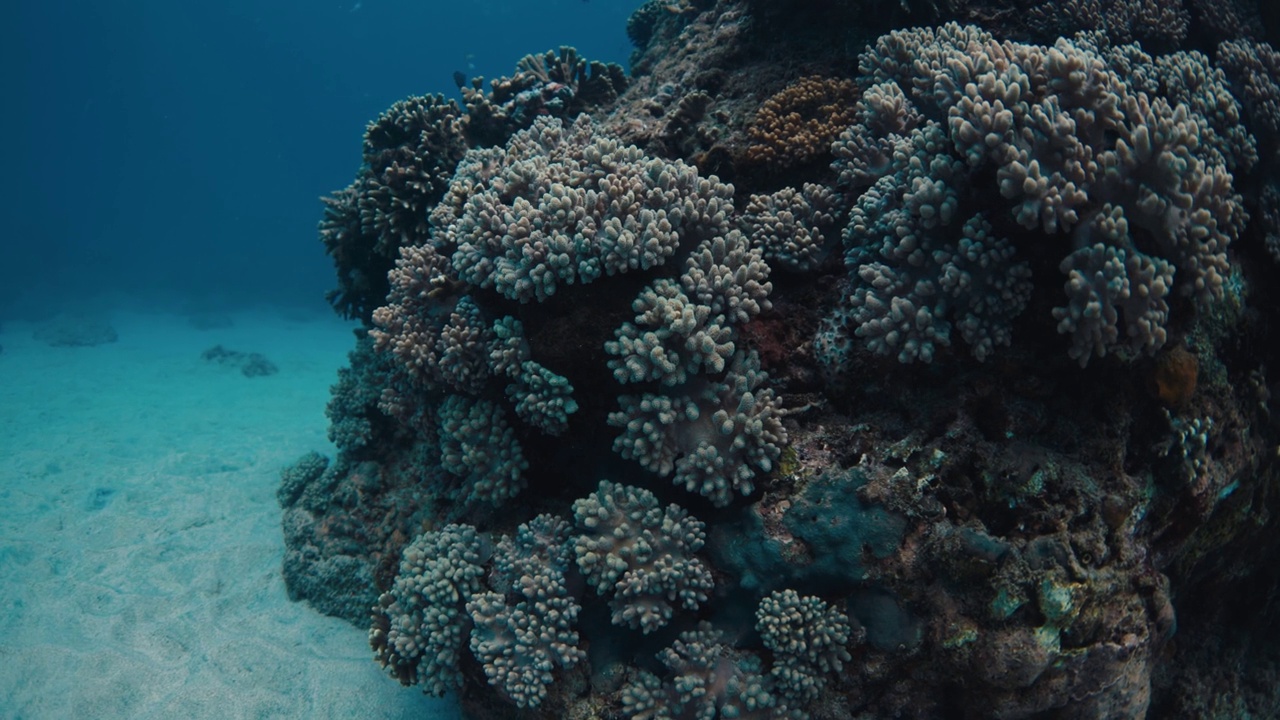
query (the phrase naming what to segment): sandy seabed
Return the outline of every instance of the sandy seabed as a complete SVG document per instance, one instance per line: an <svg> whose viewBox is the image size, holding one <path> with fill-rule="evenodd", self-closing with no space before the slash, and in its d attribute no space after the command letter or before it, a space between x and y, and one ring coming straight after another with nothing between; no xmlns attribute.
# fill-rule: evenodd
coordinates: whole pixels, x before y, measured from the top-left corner
<svg viewBox="0 0 1280 720"><path fill-rule="evenodd" d="M113 318L119 341L94 347L52 347L32 338L33 325L10 321L0 331L0 664L0 719L149 718L458 718L457 703L427 697L392 680L374 662L364 631L288 600L280 573L283 545L275 493L281 469L309 450L333 453L325 433L327 392L352 345L351 327L334 319L262 312L236 315L228 328L199 330L179 316L132 314ZM203 361L201 352L219 343L230 350L262 353L280 368L276 375L247 378L235 367Z"/></svg>

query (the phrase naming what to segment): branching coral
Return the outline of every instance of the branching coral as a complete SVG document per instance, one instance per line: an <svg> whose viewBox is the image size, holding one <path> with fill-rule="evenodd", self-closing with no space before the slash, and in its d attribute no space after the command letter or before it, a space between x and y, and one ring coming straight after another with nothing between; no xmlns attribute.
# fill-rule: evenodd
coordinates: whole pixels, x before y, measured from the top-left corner
<svg viewBox="0 0 1280 720"><path fill-rule="evenodd" d="M815 269L826 256L825 244L833 229L839 212L842 196L830 188L813 183L805 183L800 190L788 187L769 195L752 195L742 213L743 232L750 238L753 246L761 248L765 259L773 266L801 272Z"/></svg>
<svg viewBox="0 0 1280 720"><path fill-rule="evenodd" d="M1166 337L1164 326L1168 313L1166 297L1172 284L1173 266L1162 258L1152 258L1125 246L1128 235L1127 224L1122 212L1108 205L1091 221L1090 230L1097 243L1074 250L1062 262L1060 268L1067 276L1069 305L1053 309L1054 316L1059 322L1059 331L1071 335L1073 344L1068 353L1083 366L1090 358L1123 349L1135 353L1150 353L1164 344ZM1122 317L1125 325L1123 336L1119 326Z"/></svg>
<svg viewBox="0 0 1280 720"><path fill-rule="evenodd" d="M365 133L362 169L352 185L324 199L326 207L319 234L336 266L341 287L330 294L330 301L348 317L364 317L384 299L389 288L385 279L401 247L426 241L428 212L442 197L457 164L466 149L464 135L466 120L456 103L439 95L413 97L396 103L369 125Z"/></svg>
<svg viewBox="0 0 1280 720"><path fill-rule="evenodd" d="M567 127L555 119L540 119L531 129L516 134L505 148L471 151L462 162L444 201L432 212L433 240L439 252L449 257L457 277L478 287L493 288L507 298L524 302L545 300L565 284L586 284L605 276L662 265L686 239L700 240L724 228L731 209L732 186L699 177L695 167L647 157L638 149L598 135L596 125L584 115Z"/></svg>
<svg viewBox="0 0 1280 720"><path fill-rule="evenodd" d="M462 686L462 675L458 667L458 654L462 647L464 626L461 620L465 605L471 597L481 591L484 566L490 551L487 541L469 525L450 525L440 530L422 534L405 548L397 577L391 590L383 594L375 608L369 638L378 660L403 685L419 685L428 693L438 696Z"/></svg>
<svg viewBox="0 0 1280 720"><path fill-rule="evenodd" d="M1218 48L1217 58L1233 85L1245 108L1247 120L1254 132L1265 138L1274 146L1280 139L1280 54L1270 44L1245 40L1233 40L1221 43Z"/></svg>
<svg viewBox="0 0 1280 720"><path fill-rule="evenodd" d="M516 71L512 76L494 79L489 93L483 92L483 78L476 78L468 85L460 84L468 119L467 134L476 146L502 145L517 130L528 128L540 116L572 118L585 111L614 101L628 86L626 71L616 64L591 61L579 57L575 48L563 46L543 53L527 55L518 61Z"/></svg>
<svg viewBox="0 0 1280 720"><path fill-rule="evenodd" d="M479 318L479 310L473 301L450 297L452 285L447 260L428 244L403 247L395 267L389 274L390 290L386 305L376 309L372 316L375 327L369 333L377 350L391 355L411 384L423 389L437 389L448 387L448 378L462 379L464 385L453 389L467 391L473 386L466 379L468 369L474 372L479 366L475 359L468 359L469 347L449 344L455 340L485 332ZM446 353L452 357L453 372L447 377L439 364Z"/></svg>
<svg viewBox="0 0 1280 720"><path fill-rule="evenodd" d="M923 119L894 125L864 120L837 143L837 169L850 187L880 177L855 203L845 232L846 260L855 274L848 304L827 320L821 345L835 364L845 361L846 337L860 337L873 352L896 355L903 362L932 359L938 347L950 344L951 317L976 357L987 358L995 346L1009 343L1009 321L1021 312L1030 292L1028 269L1015 259L1015 244L991 233L1008 218L1025 230L1062 240L1069 306L1058 312L1059 330L1072 334L1071 356L1082 363L1115 350L1153 352L1164 343L1165 291L1173 290L1207 303L1222 297L1228 268L1226 247L1242 230L1246 217L1224 161L1228 152L1243 164L1252 143L1217 132L1204 114L1223 101L1221 75L1212 76L1194 56L1145 70L1187 101L1176 105L1138 90L1091 46L1061 40L1050 48L996 41L981 30L951 24L941 28L896 32L884 37L861 60L861 69L877 98L867 107L902 107L903 100L885 85L896 85ZM1121 53L1132 76L1141 53ZM994 215L991 208L1002 201L1010 215ZM994 176L995 189L972 182ZM1217 122L1224 125L1231 117L1227 108ZM1126 332L1116 329L1122 315Z"/></svg>
<svg viewBox="0 0 1280 720"><path fill-rule="evenodd" d="M771 472L787 439L781 421L781 405L773 390L767 386L768 375L760 369L756 354L737 352L721 382L700 378L680 388L685 394L675 396L650 393L620 396L620 411L609 414L608 424L624 429L613 446L624 458L635 460L649 470L663 476L674 474L673 481L691 492L702 494L718 506L727 506L736 496L752 494L757 476Z"/></svg>
<svg viewBox="0 0 1280 720"><path fill-rule="evenodd" d="M622 690L623 711L633 720L671 720L688 717L710 720L732 718L741 720L790 717L787 710L768 689L768 681L761 675L759 660L753 656L735 652L724 640L723 634L704 621L694 630L683 632L671 646L658 654L658 658L668 669L671 679L664 681L655 675L641 670L636 681Z"/></svg>
<svg viewBox="0 0 1280 720"><path fill-rule="evenodd" d="M482 501L497 505L517 495L525 486L524 472L528 466L519 443L504 417L501 407L489 401L450 394L439 407L438 428L442 467L464 480L460 500L465 503Z"/></svg>
<svg viewBox="0 0 1280 720"><path fill-rule="evenodd" d="M732 331L724 315L715 315L709 306L699 305L690 298L677 282L667 279L659 279L643 290L633 303L632 309L637 312L635 323L626 323L616 331L616 339L605 344L607 352L617 357L608 362L619 382L639 382L659 380L669 385L677 385L705 369L711 372L722 372L735 350Z"/></svg>
<svg viewBox="0 0 1280 720"><path fill-rule="evenodd" d="M695 555L705 542L705 531L702 523L674 504L661 508L656 497L644 489L602 481L596 491L573 504L573 511L580 533L573 542L578 565L586 579L602 595L611 594L612 622L616 624L651 632L666 625L677 607L694 611L706 600L713 584L709 570Z"/></svg>
<svg viewBox="0 0 1280 720"><path fill-rule="evenodd" d="M466 630L471 625L470 650L482 665L491 684L522 709L539 705L552 681L554 668L569 668L585 657L574 628L580 608L568 589L566 573L572 568L567 521L545 514L519 526L514 536L504 536L494 547L470 525L455 525L420 535L406 547L393 588L380 597L369 638L379 661L404 685L418 685L434 696L462 686L459 654ZM492 567L487 591L482 581L491 557Z"/></svg>
<svg viewBox="0 0 1280 720"><path fill-rule="evenodd" d="M740 232L732 231L704 242L691 254L679 280L659 279L646 288L632 304L636 321L626 323L615 332L616 339L605 344L606 351L616 357L608 363L620 383L660 380L667 385L677 385L702 372L721 373L735 352L732 326L746 322L771 306L767 297L773 286L767 280L770 271L759 248L754 248Z"/></svg>
<svg viewBox="0 0 1280 720"><path fill-rule="evenodd" d="M517 415L525 422L551 435L561 435L568 427L568 416L577 411L577 402L572 398L573 388L566 378L531 360L522 362L515 379L507 388L507 396L513 400Z"/></svg>
<svg viewBox="0 0 1280 720"><path fill-rule="evenodd" d="M747 131L752 144L748 147L745 157L750 162L769 165L779 169L803 164L829 156L832 142L843 129L855 121L855 102L857 95L855 84L848 79L810 76L799 79L765 101L760 107Z"/></svg>
<svg viewBox="0 0 1280 720"><path fill-rule="evenodd" d="M572 562L567 545L570 527L563 519L549 515L541 515L518 527L514 537L503 537L494 550L494 569L490 582L493 591L475 593L465 606L475 624L469 645L473 654L482 665L490 683L520 708L539 706L554 678L554 668L570 668L585 657L575 626L580 607L568 590L566 576ZM506 601L509 594L518 598L514 605Z"/></svg>
<svg viewBox="0 0 1280 720"><path fill-rule="evenodd" d="M815 596L800 596L795 590L786 589L774 592L762 599L756 613L756 627L766 648L772 652L774 660L770 673L781 693L790 700L800 703L815 700L826 685L827 677L840 671L851 658L847 646L853 637L847 615Z"/></svg>
<svg viewBox="0 0 1280 720"><path fill-rule="evenodd" d="M353 456L360 455L370 445L374 443L378 430L385 429L387 418L378 409L378 404L389 370L385 357L373 352L373 341L367 335L357 340L356 348L348 354L350 365L339 369L338 380L331 388L331 397L326 406L326 415L329 421L328 439L344 452Z"/></svg>

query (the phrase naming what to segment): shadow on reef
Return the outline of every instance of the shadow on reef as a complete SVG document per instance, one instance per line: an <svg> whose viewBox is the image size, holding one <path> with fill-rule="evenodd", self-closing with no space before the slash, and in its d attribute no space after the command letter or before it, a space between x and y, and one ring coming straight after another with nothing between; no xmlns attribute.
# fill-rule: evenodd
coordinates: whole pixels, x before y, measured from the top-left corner
<svg viewBox="0 0 1280 720"><path fill-rule="evenodd" d="M281 487L289 596L367 628L374 656L398 682L435 694L457 689L468 716L498 718L1014 718L1269 717L1280 704L1278 426L1271 397L1280 317L1280 59L1275 8L1246 0L1116 0L1112 2L683 0L645 3L630 19L631 75L565 48L524 58L511 78L459 80L462 104L437 96L406 99L370 124L356 182L327 199L320 234L338 272L334 309L363 323L327 408L336 459L310 454L285 471Z"/></svg>

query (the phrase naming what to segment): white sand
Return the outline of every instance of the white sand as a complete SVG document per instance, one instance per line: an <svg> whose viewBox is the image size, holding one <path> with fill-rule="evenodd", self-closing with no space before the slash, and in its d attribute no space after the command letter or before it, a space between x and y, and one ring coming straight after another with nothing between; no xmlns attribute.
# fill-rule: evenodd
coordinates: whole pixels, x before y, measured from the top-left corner
<svg viewBox="0 0 1280 720"><path fill-rule="evenodd" d="M114 317L119 342L90 348L49 347L31 338L32 326L10 322L0 332L0 648L0 718L459 718L456 703L428 698L387 678L373 660L364 631L287 600L280 572L283 545L275 493L280 469L311 449L333 455L325 435L327 390L352 343L349 327L324 316L301 322L265 313L236 316L232 328L198 331L176 316L128 315ZM201 361L200 352L219 343L230 349L263 353L281 369L275 376L246 378L238 370Z"/></svg>

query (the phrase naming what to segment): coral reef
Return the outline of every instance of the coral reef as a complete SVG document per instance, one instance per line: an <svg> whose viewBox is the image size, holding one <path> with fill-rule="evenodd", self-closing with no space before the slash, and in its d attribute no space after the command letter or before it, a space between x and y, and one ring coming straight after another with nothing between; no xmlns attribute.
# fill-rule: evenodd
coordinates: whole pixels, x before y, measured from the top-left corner
<svg viewBox="0 0 1280 720"><path fill-rule="evenodd" d="M1070 356L1084 366L1094 356L1151 354L1166 343L1167 295L1174 290L1204 303L1221 300L1228 271L1227 247L1243 230L1247 217L1221 149L1203 141L1212 135L1212 123L1189 104L1175 105L1137 90L1091 46L1061 40L1051 48L999 41L978 28L949 24L940 28L895 32L881 39L861 60L860 70L877 96L867 107L915 103L909 121L877 137L884 123L865 121L838 140L837 165L852 187L880 175L855 201L844 234L846 261L853 277L847 304L828 319L824 342L831 364L844 364L852 337L861 340L870 350L906 361L932 361L939 348L950 345L953 324L979 361L1011 342L1010 324L1031 299L1030 271L1011 240L993 232L997 224L1015 237L1036 237L1037 253L1056 238L1062 248L1067 304L1053 309L1059 332L1071 336ZM1009 215L992 212L1003 204ZM988 177L986 190L975 179Z"/></svg>
<svg viewBox="0 0 1280 720"><path fill-rule="evenodd" d="M320 225L320 236L335 265L340 285L327 298L340 313L350 318L364 318L385 299L388 291L386 276L401 249L426 239L426 212L440 200L466 147L463 136L467 123L458 104L439 95L413 97L396 103L366 128L363 149L363 163L354 183L324 199L325 213Z"/></svg>
<svg viewBox="0 0 1280 720"><path fill-rule="evenodd" d="M447 197L432 213L433 239L438 250L449 255L452 268L461 280L482 288L493 288L509 299L546 301L563 284L584 284L630 270L647 270L664 263L688 235L710 232L723 219L731 190L698 177L693 167L646 157L638 150L598 135L595 124L585 115L567 127L555 120L538 120L530 130L517 133L505 148L472 152L462 161Z"/></svg>
<svg viewBox="0 0 1280 720"><path fill-rule="evenodd" d="M751 162L770 165L780 169L812 162L829 156L832 141L855 120L856 87L850 79L811 76L802 78L765 101L761 106L747 132L752 142L746 153L746 159Z"/></svg>
<svg viewBox="0 0 1280 720"><path fill-rule="evenodd" d="M357 182L328 201L321 235L340 272L336 309L362 323L327 409L336 458L308 454L280 477L289 596L368 628L374 656L398 681L433 694L455 691L466 715L479 718L1104 718L1269 716L1280 701L1280 572L1263 559L1280 554L1280 425L1273 371L1280 363L1278 153L1276 11L1253 0L1122 0L1013 3L1007 0L694 0L643 3L627 25L636 48L630 77L567 49L525 57L510 78L459 83L463 102L421 97L398 104L371 125Z"/></svg>
<svg viewBox="0 0 1280 720"><path fill-rule="evenodd" d="M675 504L661 508L656 497L646 490L602 481L594 493L574 503L573 513L581 533L575 540L574 551L578 565L587 581L602 595L611 593L612 623L651 632L670 622L675 605L694 611L707 599L713 583L709 570L695 555L706 541L703 525Z"/></svg>

